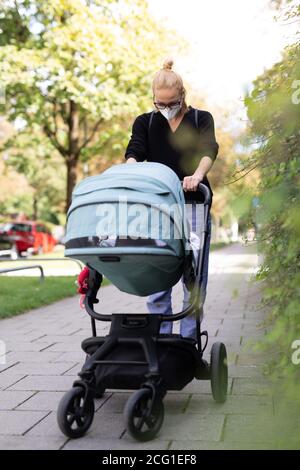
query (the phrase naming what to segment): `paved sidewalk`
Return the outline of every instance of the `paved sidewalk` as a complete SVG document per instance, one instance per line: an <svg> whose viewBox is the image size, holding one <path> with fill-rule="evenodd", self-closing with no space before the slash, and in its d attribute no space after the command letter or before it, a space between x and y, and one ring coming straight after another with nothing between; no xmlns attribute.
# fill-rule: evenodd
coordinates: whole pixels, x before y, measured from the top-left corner
<svg viewBox="0 0 300 470"><path fill-rule="evenodd" d="M5 341L7 350L6 364L0 364L0 449L203 449L274 448L272 433L265 432L277 421L273 398L269 391L267 382L260 370L266 359L260 354L253 354L245 345L248 340L259 338L266 332L259 324L263 319L263 313L256 309L259 299L258 287L250 284L249 279L259 263L254 248L235 244L210 254L208 294L205 306L204 328L208 330L210 337L206 355L208 360L211 344L216 341L225 341L229 355L229 395L226 404L216 405L212 399L209 382L195 380L180 392L169 392L165 399L165 420L159 435L154 441L143 444L135 442L125 431L122 412L126 401L130 393L124 392L107 391L102 399L96 401L96 413L93 424L85 437L71 441L61 434L56 423L56 411L61 395L71 387L85 357L80 348L81 340L91 335L89 317L78 307L78 298L67 299L11 319L1 320L0 325L0 340ZM132 312L145 311L145 299L121 293L112 285L101 289L98 310L104 312ZM180 308L182 294L180 285L175 287L174 300L177 312ZM105 335L109 327L107 323L98 323L98 334Z"/></svg>

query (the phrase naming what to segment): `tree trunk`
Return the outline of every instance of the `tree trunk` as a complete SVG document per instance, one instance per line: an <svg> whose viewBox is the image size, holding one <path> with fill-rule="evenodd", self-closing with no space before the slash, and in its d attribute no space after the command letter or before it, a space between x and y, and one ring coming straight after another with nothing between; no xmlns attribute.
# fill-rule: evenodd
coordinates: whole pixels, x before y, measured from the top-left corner
<svg viewBox="0 0 300 470"><path fill-rule="evenodd" d="M80 151L79 150L79 113L77 105L74 101L70 100L69 105L69 112L68 125L69 129L68 134L68 154L66 158L67 170L67 184L66 207L66 213L71 203L72 192L76 184L77 178L77 165Z"/></svg>
<svg viewBox="0 0 300 470"><path fill-rule="evenodd" d="M36 221L38 217L38 209L37 202L38 204L37 196L38 195L34 194L33 201L33 213L32 220Z"/></svg>
<svg viewBox="0 0 300 470"><path fill-rule="evenodd" d="M76 158L72 158L67 160L67 183L66 204L66 214L68 210L71 203L72 196L72 192L76 184L77 180L77 162L78 162Z"/></svg>

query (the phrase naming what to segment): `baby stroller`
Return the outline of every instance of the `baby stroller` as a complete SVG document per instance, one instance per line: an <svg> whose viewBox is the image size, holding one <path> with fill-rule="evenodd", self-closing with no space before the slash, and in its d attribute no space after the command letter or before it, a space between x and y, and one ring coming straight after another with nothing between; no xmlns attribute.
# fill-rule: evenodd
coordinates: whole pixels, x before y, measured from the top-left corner
<svg viewBox="0 0 300 470"><path fill-rule="evenodd" d="M191 249L190 231L185 212L185 202L181 183L175 173L166 166L158 163L142 162L144 163L117 165L96 176L86 178L75 187L67 218L65 255L83 261L89 268L88 289L83 304L91 319L92 337L85 339L81 346L87 357L80 373L71 390L64 395L58 407L57 418L61 431L70 438L82 437L92 424L94 413L94 398L101 397L107 389L135 390L127 402L124 411L125 422L129 434L139 441L152 440L162 427L164 416L163 400L168 390L181 390L194 379L210 380L214 401L221 403L226 400L228 377L226 348L223 343L213 343L209 364L202 358L208 342L208 331L201 331L202 310L201 291L203 256L207 235L207 223L211 202L211 193L205 185L200 184L198 189L202 195L203 231L196 250ZM190 306L177 314L165 315L142 313L125 313L111 314L95 312L94 305L99 302L97 295L101 285L103 275L122 291L141 296L168 289L176 284L183 275L191 296ZM159 334L161 321L176 321L193 314L197 324L197 340L182 337L177 334ZM97 320L111 323L108 336L103 337L97 336L96 327Z"/></svg>

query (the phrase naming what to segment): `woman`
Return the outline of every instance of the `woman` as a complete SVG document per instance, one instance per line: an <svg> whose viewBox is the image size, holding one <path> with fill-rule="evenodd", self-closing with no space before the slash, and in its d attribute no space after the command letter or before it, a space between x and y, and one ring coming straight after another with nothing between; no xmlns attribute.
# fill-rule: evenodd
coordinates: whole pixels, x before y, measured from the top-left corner
<svg viewBox="0 0 300 470"><path fill-rule="evenodd" d="M126 150L125 157L128 163L134 163L146 160L164 164L171 168L183 182L183 186L186 201L194 205L202 200L201 194L195 192L200 182L208 186L212 194L207 175L213 164L218 152L219 146L216 142L213 117L209 112L196 109L187 105L185 99L186 93L181 77L172 70L173 60L166 60L161 70L156 73L152 84L153 92L154 112L146 113L138 116L133 123L132 134ZM149 297L147 304L150 313L168 314L172 313L171 296L172 289L156 293ZM189 316L180 321L180 334L184 337L197 338L195 318ZM208 275L208 265L211 225L211 218L209 214L208 223L208 236L206 252L204 256L204 262L202 290L203 304L205 299ZM170 334L172 330L172 322L162 322L160 333ZM189 305L189 292L183 283L184 294L183 309ZM197 222L194 216L191 222L193 230ZM192 211L194 215L197 211Z"/></svg>

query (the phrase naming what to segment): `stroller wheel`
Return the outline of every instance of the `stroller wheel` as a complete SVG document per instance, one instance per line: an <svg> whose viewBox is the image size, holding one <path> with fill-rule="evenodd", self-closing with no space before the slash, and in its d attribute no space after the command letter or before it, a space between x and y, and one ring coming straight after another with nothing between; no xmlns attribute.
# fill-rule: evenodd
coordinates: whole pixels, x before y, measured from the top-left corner
<svg viewBox="0 0 300 470"><path fill-rule="evenodd" d="M57 420L60 430L67 436L71 438L77 438L83 436L92 424L94 413L94 401L88 397L86 403L84 403L85 390L81 387L74 387L65 394L60 401L57 413Z"/></svg>
<svg viewBox="0 0 300 470"><path fill-rule="evenodd" d="M218 342L213 344L211 351L211 362L210 366L211 380L211 387L214 400L218 403L222 403L225 402L227 396L228 380L228 372L226 346L222 343Z"/></svg>
<svg viewBox="0 0 300 470"><path fill-rule="evenodd" d="M164 417L164 407L163 402L160 398L156 403L151 413L152 391L147 388L142 388L134 393L129 399L125 405L124 414L125 420L129 434L138 441L148 441L154 438L159 431L162 425Z"/></svg>

